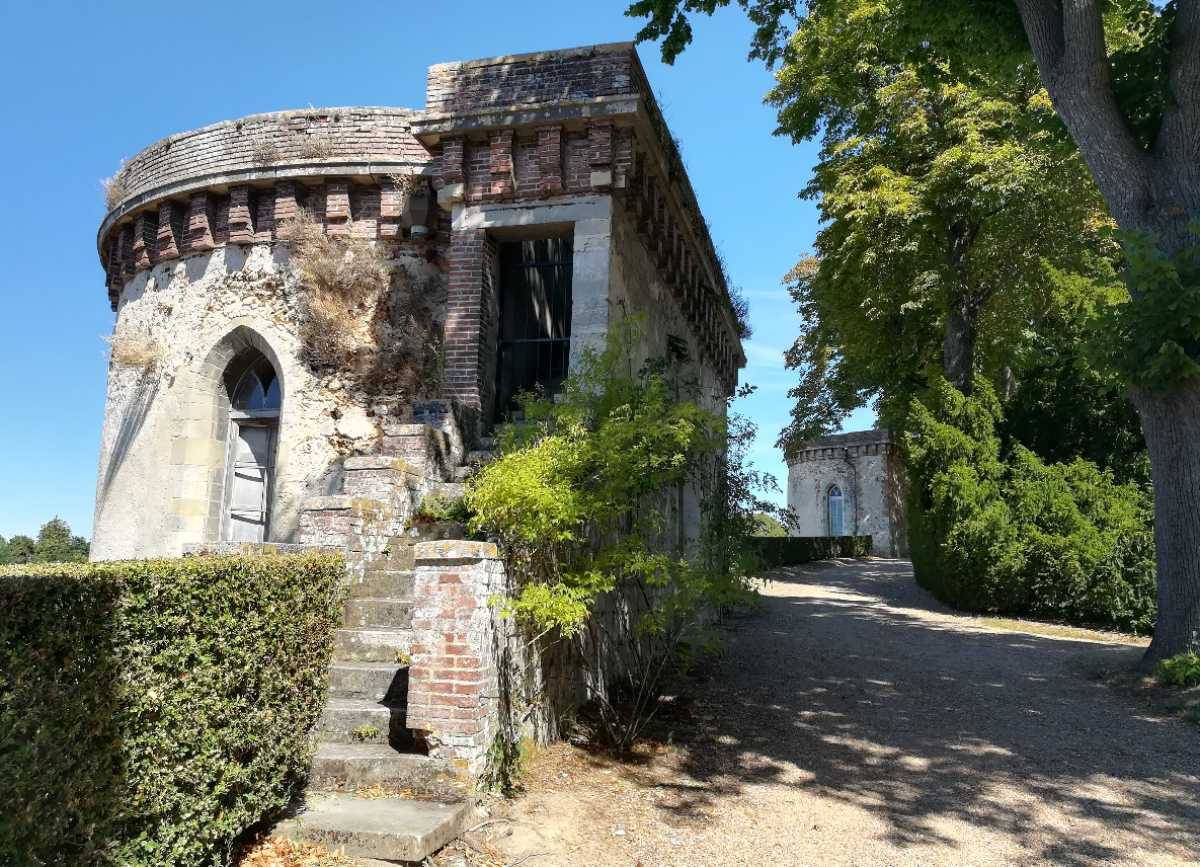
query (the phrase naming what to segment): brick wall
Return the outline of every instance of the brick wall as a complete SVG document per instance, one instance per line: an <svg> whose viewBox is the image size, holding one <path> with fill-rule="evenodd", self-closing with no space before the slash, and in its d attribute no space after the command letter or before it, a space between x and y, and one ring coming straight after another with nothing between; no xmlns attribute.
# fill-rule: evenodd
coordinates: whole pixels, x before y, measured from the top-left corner
<svg viewBox="0 0 1200 867"><path fill-rule="evenodd" d="M628 42L575 49L492 58L484 60L440 64L430 67L427 74L426 109L433 113L459 112L505 105L526 105L547 102L587 99L604 96L636 93L633 45Z"/></svg>
<svg viewBox="0 0 1200 867"><path fill-rule="evenodd" d="M125 192L122 199L128 199L165 186L207 176L276 168L281 166L344 163L425 164L429 153L410 133L410 121L415 112L407 109L354 107L287 111L254 115L170 136L145 149L127 162L120 172Z"/></svg>

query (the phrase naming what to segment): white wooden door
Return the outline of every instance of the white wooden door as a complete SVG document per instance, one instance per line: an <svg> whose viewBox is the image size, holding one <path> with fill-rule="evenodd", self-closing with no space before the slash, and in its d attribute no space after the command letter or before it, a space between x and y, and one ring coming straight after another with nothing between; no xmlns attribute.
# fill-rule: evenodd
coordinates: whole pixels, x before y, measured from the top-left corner
<svg viewBox="0 0 1200 867"><path fill-rule="evenodd" d="M228 540L242 542L260 542L266 539L274 448L275 428L273 424L234 421L236 432L232 446L233 452L230 479L229 509L226 536Z"/></svg>

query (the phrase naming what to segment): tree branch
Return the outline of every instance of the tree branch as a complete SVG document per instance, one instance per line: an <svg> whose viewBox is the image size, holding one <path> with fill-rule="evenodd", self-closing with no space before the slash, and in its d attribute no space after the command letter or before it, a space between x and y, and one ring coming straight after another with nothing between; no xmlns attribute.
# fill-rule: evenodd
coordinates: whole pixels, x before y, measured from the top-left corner
<svg viewBox="0 0 1200 867"><path fill-rule="evenodd" d="M1015 0L1042 79L1059 114L1079 148L1116 220L1124 229L1146 228L1151 195L1149 158L1139 146L1118 105L1113 87L1098 0Z"/></svg>

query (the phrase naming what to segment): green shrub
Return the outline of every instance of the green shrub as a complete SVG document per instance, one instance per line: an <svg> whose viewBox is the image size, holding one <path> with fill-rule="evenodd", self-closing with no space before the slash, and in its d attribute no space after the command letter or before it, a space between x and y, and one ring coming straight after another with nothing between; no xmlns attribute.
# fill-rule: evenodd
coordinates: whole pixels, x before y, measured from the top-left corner
<svg viewBox="0 0 1200 867"><path fill-rule="evenodd" d="M334 631L341 620L343 564L337 556L316 553L291 556L211 557L87 564L24 565L0 568L0 801L0 864L206 865L227 863L236 836L283 807L304 780L310 759L310 736L323 708Z"/></svg>
<svg viewBox="0 0 1200 867"><path fill-rule="evenodd" d="M1195 651L1189 651L1159 662L1156 672L1157 678L1164 685L1185 688L1196 686L1200 686L1200 654Z"/></svg>
<svg viewBox="0 0 1200 867"><path fill-rule="evenodd" d="M724 414L700 405L685 372L659 359L636 369L628 360L637 325L627 321L612 332L604 353L589 353L553 400L529 398L523 402L525 423L501 430L499 456L471 480L466 497L474 531L496 536L504 545L514 586L501 609L534 631L571 644L576 656L595 675L588 679L588 697L596 709L603 732L617 748L626 749L654 713L661 690L671 674L715 640L714 617L722 608L747 599L744 542L754 526L753 512L762 508L747 492L758 484L758 476L740 463L747 428L729 422ZM679 501L690 488L703 509L701 538L688 541L681 531ZM513 750L497 748L497 755L511 757Z"/></svg>
<svg viewBox="0 0 1200 867"><path fill-rule="evenodd" d="M850 557L863 557L869 555L872 549L872 538L868 536L844 536L840 537L753 537L748 540L749 549L758 557L764 568L795 565L833 558Z"/></svg>
<svg viewBox="0 0 1200 867"><path fill-rule="evenodd" d="M981 380L970 399L942 380L924 401L912 403L906 440L909 458L909 540L917 580L941 599L962 609L1032 615L1076 624L1149 632L1154 627L1155 596L1152 509L1147 491L1133 484L1119 484L1089 461L1047 464L1019 445L1002 461L995 426L1001 412L989 385Z"/></svg>

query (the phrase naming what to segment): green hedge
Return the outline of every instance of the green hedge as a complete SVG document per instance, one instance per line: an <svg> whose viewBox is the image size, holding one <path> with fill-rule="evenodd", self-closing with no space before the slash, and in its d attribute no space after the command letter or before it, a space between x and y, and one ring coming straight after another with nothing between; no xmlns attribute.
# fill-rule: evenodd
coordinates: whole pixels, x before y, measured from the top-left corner
<svg viewBox="0 0 1200 867"><path fill-rule="evenodd" d="M845 557L864 557L872 552L872 536L819 537L751 537L748 541L753 552L765 568L794 565L827 559Z"/></svg>
<svg viewBox="0 0 1200 867"><path fill-rule="evenodd" d="M280 809L303 782L310 762L310 735L323 709L334 633L343 616L342 561L335 555L313 553L284 556L210 557L89 564L24 565L0 568L0 847L0 864L208 865L228 863L237 835Z"/></svg>
<svg viewBox="0 0 1200 867"><path fill-rule="evenodd" d="M1135 484L1120 484L1087 460L1048 464L1020 445L1003 457L995 428L1001 409L990 386L980 379L971 398L941 381L923 401L912 404L907 438L910 501L908 511L909 539L916 580L945 602L964 610L1029 615L1076 624L1140 632L1151 632L1156 614L1152 503L1148 492Z"/></svg>

